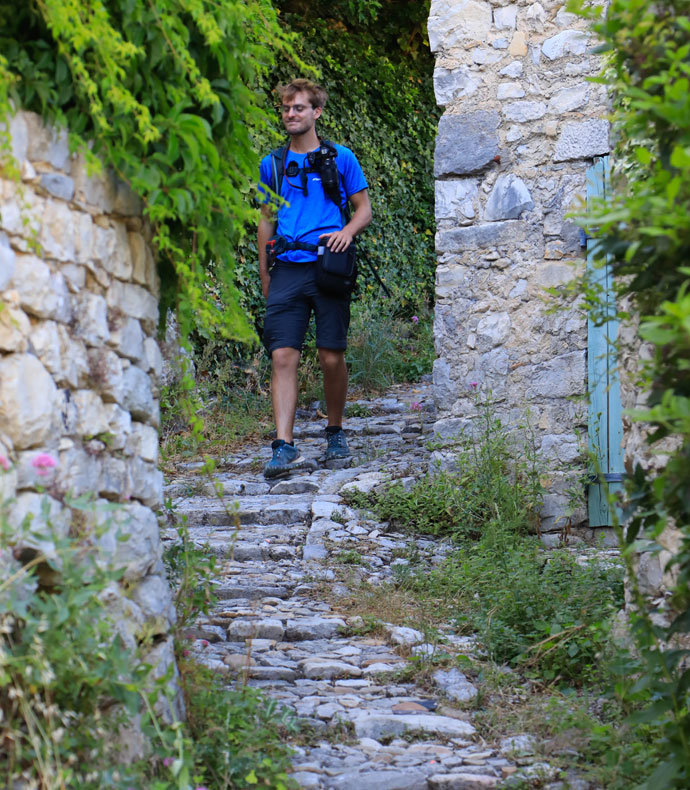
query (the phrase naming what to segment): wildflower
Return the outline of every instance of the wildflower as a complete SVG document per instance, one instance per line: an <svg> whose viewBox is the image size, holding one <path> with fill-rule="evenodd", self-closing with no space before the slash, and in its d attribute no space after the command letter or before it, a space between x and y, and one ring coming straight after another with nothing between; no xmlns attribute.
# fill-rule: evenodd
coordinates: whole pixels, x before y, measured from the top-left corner
<svg viewBox="0 0 690 790"><path fill-rule="evenodd" d="M422 405L418 402L415 402L411 403L411 410L416 411L421 411L422 409Z"/></svg>
<svg viewBox="0 0 690 790"><path fill-rule="evenodd" d="M188 657L190 655L190 651L188 650L184 650L182 654L184 658L185 657Z"/></svg>
<svg viewBox="0 0 690 790"><path fill-rule="evenodd" d="M52 468L56 467L57 463L55 459L50 455L46 453L41 453L32 460L32 465L40 476L47 476Z"/></svg>
<svg viewBox="0 0 690 790"><path fill-rule="evenodd" d="M169 756L164 758L162 762L165 767L169 767L173 764L174 760L174 758Z"/></svg>
<svg viewBox="0 0 690 790"><path fill-rule="evenodd" d="M9 471L10 467L11 466L9 461L4 455L0 454L0 468L2 468L5 472Z"/></svg>
<svg viewBox="0 0 690 790"><path fill-rule="evenodd" d="M202 638L201 643L202 647L206 648L207 647L209 646L210 642Z"/></svg>
<svg viewBox="0 0 690 790"><path fill-rule="evenodd" d="M474 381L473 381L469 383L469 388L473 390L476 390L478 386L478 382Z"/></svg>
<svg viewBox="0 0 690 790"><path fill-rule="evenodd" d="M411 321L415 324L416 324L420 321L419 320L418 316L414 315L411 317Z"/></svg>

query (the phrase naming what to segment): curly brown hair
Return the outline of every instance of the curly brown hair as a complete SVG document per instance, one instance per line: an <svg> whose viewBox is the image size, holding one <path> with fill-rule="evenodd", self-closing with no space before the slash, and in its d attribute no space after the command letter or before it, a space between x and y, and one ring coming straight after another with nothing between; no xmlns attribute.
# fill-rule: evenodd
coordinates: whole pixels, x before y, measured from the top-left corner
<svg viewBox="0 0 690 790"><path fill-rule="evenodd" d="M296 94L300 92L305 92L309 97L310 104L314 108L323 108L327 101L328 95L325 89L319 85L309 80L302 78L298 78L285 85L279 85L276 89L281 100L290 99Z"/></svg>

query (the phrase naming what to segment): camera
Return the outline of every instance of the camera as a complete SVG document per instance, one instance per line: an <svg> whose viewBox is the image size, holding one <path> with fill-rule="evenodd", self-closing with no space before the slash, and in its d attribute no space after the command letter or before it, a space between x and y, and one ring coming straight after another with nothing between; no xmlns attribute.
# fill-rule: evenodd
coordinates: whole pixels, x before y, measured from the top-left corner
<svg viewBox="0 0 690 790"><path fill-rule="evenodd" d="M320 173L324 190L327 194L330 193L339 194L339 176L336 161L337 152L334 147L327 145L321 144L318 150L307 153L307 159L310 169ZM340 200L335 201L339 204Z"/></svg>

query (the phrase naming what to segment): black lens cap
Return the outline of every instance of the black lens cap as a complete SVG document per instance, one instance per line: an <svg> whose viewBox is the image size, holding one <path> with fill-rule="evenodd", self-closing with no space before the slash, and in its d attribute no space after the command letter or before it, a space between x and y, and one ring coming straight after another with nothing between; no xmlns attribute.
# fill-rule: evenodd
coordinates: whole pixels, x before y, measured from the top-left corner
<svg viewBox="0 0 690 790"><path fill-rule="evenodd" d="M299 172L299 167L296 161L292 161L288 164L285 172L288 177L296 177Z"/></svg>

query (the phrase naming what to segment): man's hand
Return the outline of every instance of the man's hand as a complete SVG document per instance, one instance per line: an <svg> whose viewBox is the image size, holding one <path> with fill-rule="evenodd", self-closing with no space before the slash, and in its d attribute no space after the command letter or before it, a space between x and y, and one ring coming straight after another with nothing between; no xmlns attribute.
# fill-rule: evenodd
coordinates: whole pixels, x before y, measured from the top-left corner
<svg viewBox="0 0 690 790"><path fill-rule="evenodd" d="M332 251L337 253L345 251L349 247L353 240L353 235L345 227L344 229L327 234L323 234L319 237L321 240L326 239L326 244Z"/></svg>

